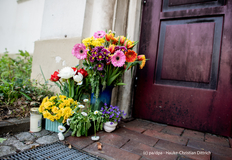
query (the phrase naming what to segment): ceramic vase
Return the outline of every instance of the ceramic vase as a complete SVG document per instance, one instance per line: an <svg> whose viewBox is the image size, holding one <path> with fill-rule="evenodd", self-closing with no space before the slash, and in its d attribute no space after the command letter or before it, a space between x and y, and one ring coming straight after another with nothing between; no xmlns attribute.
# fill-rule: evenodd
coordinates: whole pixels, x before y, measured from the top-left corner
<svg viewBox="0 0 232 160"><path fill-rule="evenodd" d="M105 123L104 124L104 130L107 132L111 132L115 130L118 123L116 122L117 123L107 122Z"/></svg>

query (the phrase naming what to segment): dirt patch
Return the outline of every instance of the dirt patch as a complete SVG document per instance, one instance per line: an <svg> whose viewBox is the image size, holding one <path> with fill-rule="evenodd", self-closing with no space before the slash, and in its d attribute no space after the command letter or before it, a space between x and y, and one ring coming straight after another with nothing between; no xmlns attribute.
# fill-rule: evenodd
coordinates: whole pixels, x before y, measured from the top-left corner
<svg viewBox="0 0 232 160"><path fill-rule="evenodd" d="M23 97L19 99L11 105L4 104L0 105L0 121L6 120L12 118L20 118L18 119L29 117L30 115L30 109L34 107L39 107L39 106L41 103L43 96L41 96L37 98L36 97L32 97L32 101L29 101L27 100Z"/></svg>

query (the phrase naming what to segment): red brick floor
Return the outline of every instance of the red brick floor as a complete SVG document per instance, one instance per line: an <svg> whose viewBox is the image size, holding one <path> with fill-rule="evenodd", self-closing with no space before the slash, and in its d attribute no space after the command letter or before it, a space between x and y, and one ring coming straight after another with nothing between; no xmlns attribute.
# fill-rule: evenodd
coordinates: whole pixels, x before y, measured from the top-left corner
<svg viewBox="0 0 232 160"><path fill-rule="evenodd" d="M90 136L86 137L83 136L78 138L76 137L71 137L71 136L66 139L73 147L78 148L98 156L106 159L125 160L168 160L232 160L232 139L228 137L223 137L197 131L194 131L182 128L170 126L139 119L134 120L129 122L121 123L116 130L111 133L107 133L103 131L98 132L97 135L100 136L100 143L102 143L102 150L98 150L97 146L97 142L91 140Z"/></svg>

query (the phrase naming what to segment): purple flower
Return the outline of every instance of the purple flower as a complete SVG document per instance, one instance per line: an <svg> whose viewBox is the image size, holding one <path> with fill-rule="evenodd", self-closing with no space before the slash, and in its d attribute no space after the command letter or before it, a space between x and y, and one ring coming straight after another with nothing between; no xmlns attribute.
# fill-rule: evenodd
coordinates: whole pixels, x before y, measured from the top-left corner
<svg viewBox="0 0 232 160"><path fill-rule="evenodd" d="M108 56L110 53L111 52L106 49L104 47L101 51L101 52L104 56Z"/></svg>
<svg viewBox="0 0 232 160"><path fill-rule="evenodd" d="M93 51L92 49L92 56L95 57L99 54L98 53L97 51Z"/></svg>
<svg viewBox="0 0 232 160"><path fill-rule="evenodd" d="M126 50L128 49L124 46L120 46L120 50L124 52L128 51Z"/></svg>
<svg viewBox="0 0 232 160"><path fill-rule="evenodd" d="M96 65L97 69L97 70L102 71L104 67L104 64L102 63L100 63Z"/></svg>
<svg viewBox="0 0 232 160"><path fill-rule="evenodd" d="M112 122L109 124L112 125L114 123Z"/></svg>
<svg viewBox="0 0 232 160"><path fill-rule="evenodd" d="M89 59L89 61L93 63L95 61L95 57L94 56L90 56Z"/></svg>
<svg viewBox="0 0 232 160"><path fill-rule="evenodd" d="M96 51L96 52L100 52L104 47L105 46L97 46L99 47L95 47Z"/></svg>
<svg viewBox="0 0 232 160"><path fill-rule="evenodd" d="M115 46L115 51L120 50L120 46Z"/></svg>
<svg viewBox="0 0 232 160"><path fill-rule="evenodd" d="M115 51L119 50L125 52L127 51L127 48L124 46L116 46L115 49Z"/></svg>
<svg viewBox="0 0 232 160"><path fill-rule="evenodd" d="M98 53L97 58L98 61L104 60L104 55L102 53Z"/></svg>
<svg viewBox="0 0 232 160"><path fill-rule="evenodd" d="M103 106L102 108L101 106L101 110L104 110Z"/></svg>
<svg viewBox="0 0 232 160"><path fill-rule="evenodd" d="M111 61L111 57L106 56L105 59L107 64L108 63Z"/></svg>

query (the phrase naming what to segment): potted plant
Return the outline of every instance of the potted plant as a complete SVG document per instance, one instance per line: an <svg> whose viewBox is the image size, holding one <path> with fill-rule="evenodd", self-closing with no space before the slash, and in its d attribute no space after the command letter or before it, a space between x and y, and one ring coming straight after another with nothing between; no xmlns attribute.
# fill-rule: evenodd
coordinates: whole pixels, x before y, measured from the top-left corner
<svg viewBox="0 0 232 160"><path fill-rule="evenodd" d="M76 136L79 137L83 135L86 136L90 135L94 133L96 137L96 130L97 132L100 128L102 131L103 125L103 120L102 113L98 111L92 111L88 99L84 99L83 101L85 104L86 105L80 104L73 110L73 114L70 118L69 125L70 123L70 129L72 129L72 136Z"/></svg>
<svg viewBox="0 0 232 160"><path fill-rule="evenodd" d="M121 118L127 114L123 112L125 111L121 111L118 106L112 106L111 104L109 108L106 103L105 105L104 103L104 107L101 108L102 115L104 119L104 129L106 132L110 132L114 131L118 123L119 121L120 123Z"/></svg>
<svg viewBox="0 0 232 160"><path fill-rule="evenodd" d="M49 98L47 97L44 98L39 108L39 113L41 113L46 120L45 127L46 130L54 131L55 132L59 132L58 127L58 126L64 124L62 123L66 123L66 120L73 114L72 111L77 107L79 103L71 98L69 98L63 95L58 95L60 96L53 96Z"/></svg>
<svg viewBox="0 0 232 160"><path fill-rule="evenodd" d="M72 53L77 59L83 60L83 64L85 67L90 77L90 81L92 90L91 99L91 103L95 105L93 105L93 110L100 110L100 108L104 106L104 103L110 104L112 90L114 86L125 85L125 83L122 83L122 76L124 72L139 64L141 70L144 66L146 61L145 55L140 55L138 56L136 52L132 50L133 48L138 42L131 41L128 37L121 36L115 37L115 33L111 31L107 33L103 31L98 31L94 33L93 37L91 37L84 39L81 44L76 44L73 48Z"/></svg>
<svg viewBox="0 0 232 160"><path fill-rule="evenodd" d="M103 118L102 113L101 111L97 111L97 110L91 113L91 120L93 121L94 127L94 136L91 137L91 139L95 141L98 140L99 140L100 137L98 136L96 136L96 131L100 130L98 129L102 130L103 128L104 116Z"/></svg>

